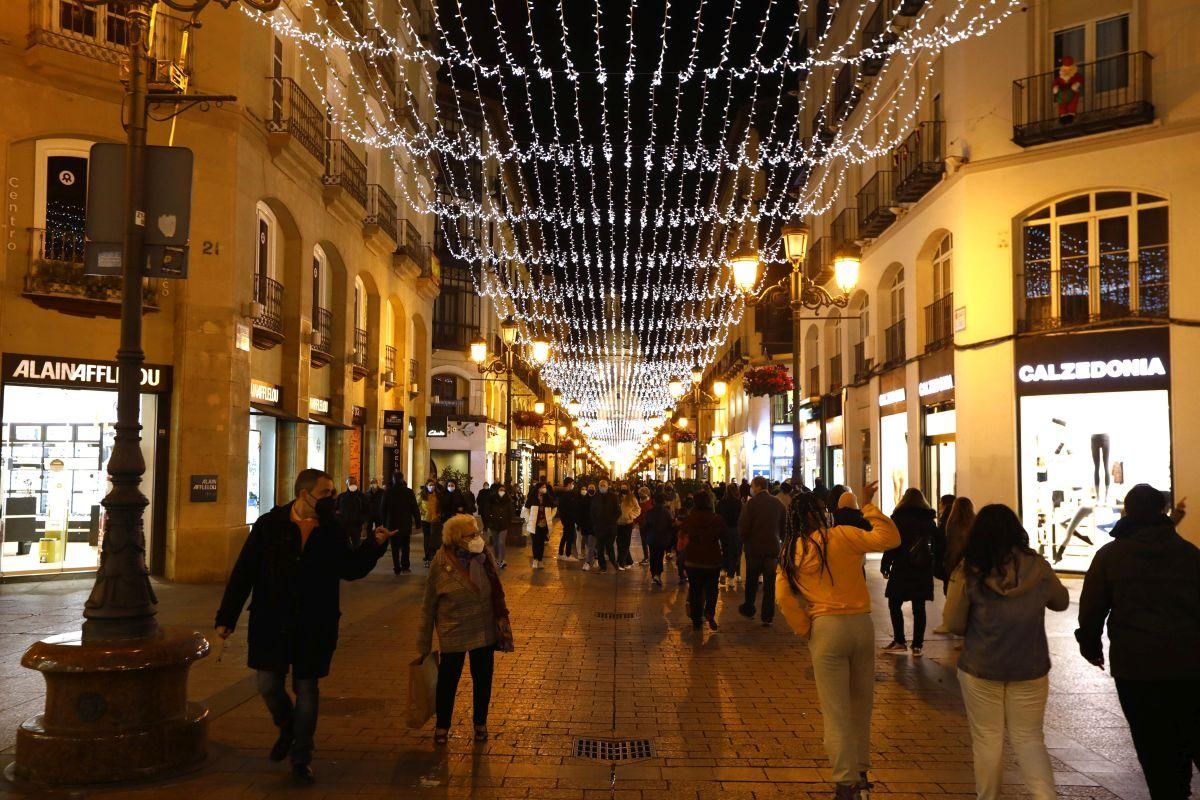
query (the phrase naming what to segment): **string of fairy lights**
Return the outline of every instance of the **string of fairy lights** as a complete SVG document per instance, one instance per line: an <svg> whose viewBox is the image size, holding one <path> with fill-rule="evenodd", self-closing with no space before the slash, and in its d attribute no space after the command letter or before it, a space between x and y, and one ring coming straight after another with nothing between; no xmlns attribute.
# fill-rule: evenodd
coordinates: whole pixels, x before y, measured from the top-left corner
<svg viewBox="0 0 1200 800"><path fill-rule="evenodd" d="M748 10L749 0L700 0L698 13L680 13L681 0L625 0L618 14L592 0L589 26L595 43L581 48L580 0L523 0L524 18L515 25L492 0L442 2L431 20L436 46L421 37L423 24L403 2L397 19L384 0L353 0L366 22L365 34L348 25L351 0L305 1L305 23L282 11L268 15L243 7L244 13L294 43L299 63L314 85L324 87L328 119L337 135L377 152L401 174L439 175L438 185L397 180L405 208L439 218L444 245L453 258L475 265L476 290L519 323L522 339L545 338L553 345L542 375L548 385L579 405L578 424L592 449L619 471L631 464L676 403L668 384L709 363L746 306L726 262L736 248L754 246L765 264L784 263L781 244L757 236L784 220L819 216L835 206L854 167L882 162L913 128L929 86L927 75L937 53L966 38L986 35L1019 7L1019 0L951 0L947 2L833 2L829 11L838 24L808 29L810 0L764 0L767 7ZM394 95L374 65L385 59L397 68ZM647 45L646 20L662 14L658 40ZM803 119L823 129L804 137ZM394 96L394 110L376 101ZM785 114L784 93L795 99Z"/></svg>

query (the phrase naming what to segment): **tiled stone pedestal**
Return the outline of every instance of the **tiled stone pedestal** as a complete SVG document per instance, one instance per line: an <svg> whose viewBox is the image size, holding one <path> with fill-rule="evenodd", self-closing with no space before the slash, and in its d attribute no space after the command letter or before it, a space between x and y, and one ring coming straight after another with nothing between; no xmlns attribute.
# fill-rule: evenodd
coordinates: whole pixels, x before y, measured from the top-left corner
<svg viewBox="0 0 1200 800"><path fill-rule="evenodd" d="M21 781L42 784L91 784L152 778L182 770L201 762L206 756L208 713L204 707L187 701L187 676L190 663L209 654L209 642L200 634L188 628L164 628L152 637L119 641L83 642L79 633L64 634L36 642L23 656L22 665L42 672L46 682L45 713L24 722L18 730L14 776Z"/></svg>

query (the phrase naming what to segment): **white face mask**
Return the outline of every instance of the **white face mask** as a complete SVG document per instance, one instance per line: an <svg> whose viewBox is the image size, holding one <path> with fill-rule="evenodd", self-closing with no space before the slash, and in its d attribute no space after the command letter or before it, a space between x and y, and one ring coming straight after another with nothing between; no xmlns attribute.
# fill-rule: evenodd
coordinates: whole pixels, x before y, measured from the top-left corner
<svg viewBox="0 0 1200 800"><path fill-rule="evenodd" d="M506 495L506 491L502 490L498 490L498 495L499 497L503 497Z"/></svg>
<svg viewBox="0 0 1200 800"><path fill-rule="evenodd" d="M358 490L359 487L355 484L351 484L347 487L350 492L354 492Z"/></svg>
<svg viewBox="0 0 1200 800"><path fill-rule="evenodd" d="M467 543L467 547L468 551L474 554L478 554L483 552L485 547L485 543L482 537L476 536Z"/></svg>
<svg viewBox="0 0 1200 800"><path fill-rule="evenodd" d="M427 484L425 488L426 488L427 491L432 492L434 491L434 484Z"/></svg>
<svg viewBox="0 0 1200 800"><path fill-rule="evenodd" d="M457 486L453 485L448 485L447 487L447 491L450 492L454 492Z"/></svg>
<svg viewBox="0 0 1200 800"><path fill-rule="evenodd" d="M543 495L547 493L545 492L548 491L544 488L540 488L539 490L539 494Z"/></svg>

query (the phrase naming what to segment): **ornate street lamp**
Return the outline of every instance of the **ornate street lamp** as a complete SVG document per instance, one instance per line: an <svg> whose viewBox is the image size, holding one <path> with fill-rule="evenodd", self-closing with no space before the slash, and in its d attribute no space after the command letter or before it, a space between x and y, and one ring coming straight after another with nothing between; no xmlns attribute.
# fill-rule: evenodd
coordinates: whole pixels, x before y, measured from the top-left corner
<svg viewBox="0 0 1200 800"><path fill-rule="evenodd" d="M815 311L830 307L845 308L857 283L862 256L855 245L843 245L835 254L834 273L836 286L840 293L836 295L816 283L804 273L803 264L806 257L810 234L810 228L802 221L794 220L781 229L785 253L792 266L789 275L755 293L759 280L760 265L756 254L751 262L750 249L739 250L728 262L736 284L745 296L746 302L752 305L759 304L771 296L777 299L785 298L792 314L792 404L793 485L801 485L801 422L799 412L801 397L800 369L802 312L806 309Z"/></svg>
<svg viewBox="0 0 1200 800"><path fill-rule="evenodd" d="M486 340L476 337L470 344L470 358L477 364L477 368L482 375L497 378L503 374L506 386L505 408L506 448L504 463L504 485L511 485L512 437L512 380L518 328L516 321L510 316L506 316L499 324L503 352L494 356L488 352ZM550 352L550 343L543 339L534 339L531 357L537 367L549 359ZM540 401L535 404L535 412L541 414L545 412L545 405Z"/></svg>

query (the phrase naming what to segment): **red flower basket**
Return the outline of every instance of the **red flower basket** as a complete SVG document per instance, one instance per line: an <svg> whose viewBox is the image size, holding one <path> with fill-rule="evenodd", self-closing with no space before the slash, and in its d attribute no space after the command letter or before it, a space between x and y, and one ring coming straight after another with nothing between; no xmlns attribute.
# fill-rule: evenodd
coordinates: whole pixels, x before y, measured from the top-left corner
<svg viewBox="0 0 1200 800"><path fill-rule="evenodd" d="M674 432L673 437L675 442L682 443L688 443L695 442L697 438L695 432L688 430L679 430Z"/></svg>
<svg viewBox="0 0 1200 800"><path fill-rule="evenodd" d="M786 367L779 365L768 365L747 370L743 376L743 386L746 394L753 397L766 396L785 393L791 391L793 387L793 380Z"/></svg>
<svg viewBox="0 0 1200 800"><path fill-rule="evenodd" d="M544 424L544 416L528 410L517 410L512 413L512 421L515 426L529 428L541 428Z"/></svg>

